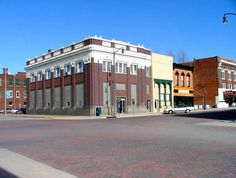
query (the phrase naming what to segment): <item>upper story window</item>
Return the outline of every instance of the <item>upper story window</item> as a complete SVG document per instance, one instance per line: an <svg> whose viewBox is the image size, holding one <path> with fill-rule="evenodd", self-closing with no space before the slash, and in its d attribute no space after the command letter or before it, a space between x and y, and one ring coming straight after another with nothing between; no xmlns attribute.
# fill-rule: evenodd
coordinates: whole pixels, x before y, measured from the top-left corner
<svg viewBox="0 0 236 178"><path fill-rule="evenodd" d="M235 70L233 74L234 76L234 81L236 81L236 72Z"/></svg>
<svg viewBox="0 0 236 178"><path fill-rule="evenodd" d="M116 73L121 73L125 74L126 72L127 64L122 62L117 62L116 65Z"/></svg>
<svg viewBox="0 0 236 178"><path fill-rule="evenodd" d="M55 70L54 78L55 77L56 78L61 76L61 71L60 67L56 67Z"/></svg>
<svg viewBox="0 0 236 178"><path fill-rule="evenodd" d="M17 87L20 86L20 80L18 79L17 78L15 84Z"/></svg>
<svg viewBox="0 0 236 178"><path fill-rule="evenodd" d="M35 82L35 76L36 75L32 74L30 76L30 82Z"/></svg>
<svg viewBox="0 0 236 178"><path fill-rule="evenodd" d="M225 71L223 70L221 70L221 79L225 79Z"/></svg>
<svg viewBox="0 0 236 178"><path fill-rule="evenodd" d="M231 71L227 71L228 77L227 75L228 80L231 80Z"/></svg>
<svg viewBox="0 0 236 178"><path fill-rule="evenodd" d="M111 61L106 60L104 61L103 62L102 67L102 71L105 72L111 72L111 65L112 65Z"/></svg>
<svg viewBox="0 0 236 178"><path fill-rule="evenodd" d="M47 70L46 71L46 78L45 76L46 80L51 79L51 70L49 69Z"/></svg>
<svg viewBox="0 0 236 178"><path fill-rule="evenodd" d="M133 75L137 75L138 65L136 64L131 64L130 69L130 74Z"/></svg>
<svg viewBox="0 0 236 178"><path fill-rule="evenodd" d="M25 79L24 82L24 87L28 86L27 85L27 79Z"/></svg>
<svg viewBox="0 0 236 178"><path fill-rule="evenodd" d="M185 76L183 72L181 75L181 86L184 86L184 78Z"/></svg>
<svg viewBox="0 0 236 178"><path fill-rule="evenodd" d="M76 66L76 73L80 73L84 72L84 63L85 62L81 61L77 63Z"/></svg>
<svg viewBox="0 0 236 178"><path fill-rule="evenodd" d="M175 74L175 86L179 86L179 73L177 71Z"/></svg>
<svg viewBox="0 0 236 178"><path fill-rule="evenodd" d="M151 68L146 66L145 71L146 69L146 77L150 77L151 73L150 75L151 72Z"/></svg>
<svg viewBox="0 0 236 178"><path fill-rule="evenodd" d="M190 87L190 74L187 74L186 78L187 82L186 80L187 84L187 87Z"/></svg>
<svg viewBox="0 0 236 178"><path fill-rule="evenodd" d="M0 77L0 86L2 86L2 79Z"/></svg>
<svg viewBox="0 0 236 178"><path fill-rule="evenodd" d="M222 83L222 88L226 88L226 84L224 83Z"/></svg>
<svg viewBox="0 0 236 178"><path fill-rule="evenodd" d="M13 85L13 79L11 78L9 78L8 83L8 85Z"/></svg>
<svg viewBox="0 0 236 178"><path fill-rule="evenodd" d="M38 72L37 77L37 81L42 81L42 72Z"/></svg>
<svg viewBox="0 0 236 178"><path fill-rule="evenodd" d="M71 75L71 65L69 64L68 63L65 67L65 75Z"/></svg>

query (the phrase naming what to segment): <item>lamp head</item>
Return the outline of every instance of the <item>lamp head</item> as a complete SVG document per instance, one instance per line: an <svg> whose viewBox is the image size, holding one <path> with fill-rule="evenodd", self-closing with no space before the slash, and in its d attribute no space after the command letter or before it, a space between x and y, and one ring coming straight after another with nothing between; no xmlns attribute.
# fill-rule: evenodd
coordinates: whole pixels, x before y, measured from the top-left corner
<svg viewBox="0 0 236 178"><path fill-rule="evenodd" d="M227 24L228 22L226 15L224 13L223 20L223 24Z"/></svg>

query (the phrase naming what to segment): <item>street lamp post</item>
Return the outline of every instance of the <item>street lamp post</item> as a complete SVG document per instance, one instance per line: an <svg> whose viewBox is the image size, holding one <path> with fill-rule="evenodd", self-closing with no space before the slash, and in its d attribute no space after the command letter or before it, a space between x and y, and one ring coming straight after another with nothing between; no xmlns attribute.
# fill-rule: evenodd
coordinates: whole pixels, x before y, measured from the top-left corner
<svg viewBox="0 0 236 178"><path fill-rule="evenodd" d="M225 13L223 17L223 24L227 24L228 23L227 16L230 15L235 15L236 17L236 13Z"/></svg>
<svg viewBox="0 0 236 178"><path fill-rule="evenodd" d="M121 53L124 53L124 48L122 47L113 52L113 68L112 72L113 80L113 106L114 104L113 115L115 118L116 114L116 109L117 105L116 98L116 73L115 75L116 71L116 60L115 56L117 52L121 50Z"/></svg>

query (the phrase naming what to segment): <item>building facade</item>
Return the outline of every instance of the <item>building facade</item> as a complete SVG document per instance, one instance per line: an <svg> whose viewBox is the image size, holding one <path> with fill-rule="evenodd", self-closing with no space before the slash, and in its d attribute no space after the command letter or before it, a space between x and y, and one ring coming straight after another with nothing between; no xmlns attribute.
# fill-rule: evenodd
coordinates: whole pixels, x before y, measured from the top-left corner
<svg viewBox="0 0 236 178"><path fill-rule="evenodd" d="M235 94L236 88L236 62L229 59L219 57L215 55L215 57L204 58L195 60L190 64L194 67L193 77L194 83L194 104L201 107L205 105L211 107L223 108L231 106L236 102L236 98Z"/></svg>
<svg viewBox="0 0 236 178"><path fill-rule="evenodd" d="M174 63L173 66L173 77L174 95L174 106L183 104L189 106L193 106L194 93L193 90L193 67L184 65L182 64L178 64Z"/></svg>
<svg viewBox="0 0 236 178"><path fill-rule="evenodd" d="M98 110L103 115L109 115L117 113L122 114L136 112L146 112L151 110L152 87L151 72L151 54L150 50L143 47L129 44L124 42L112 40L108 40L98 37L89 37L82 41L54 51L50 49L47 54L27 61L26 68L28 83L28 109L29 113L63 114L84 115L96 115Z"/></svg>
<svg viewBox="0 0 236 178"><path fill-rule="evenodd" d="M155 53L152 53L152 69L153 95L153 111L155 112L159 112L163 110L163 108L173 106L173 57L169 56L167 56Z"/></svg>
<svg viewBox="0 0 236 178"><path fill-rule="evenodd" d="M6 109L11 109L26 108L27 104L27 96L26 87L27 83L26 80L26 76L25 72L19 72L16 74L15 75L8 73L8 69L4 67L2 75L1 73L0 76L0 110L4 110L5 108L5 96L6 98Z"/></svg>

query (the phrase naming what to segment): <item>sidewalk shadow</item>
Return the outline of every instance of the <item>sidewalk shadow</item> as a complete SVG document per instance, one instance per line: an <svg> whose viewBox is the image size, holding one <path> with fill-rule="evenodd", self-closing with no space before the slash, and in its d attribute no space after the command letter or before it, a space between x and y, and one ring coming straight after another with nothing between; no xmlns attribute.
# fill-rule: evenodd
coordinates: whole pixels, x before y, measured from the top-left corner
<svg viewBox="0 0 236 178"><path fill-rule="evenodd" d="M236 109L232 109L234 110L229 110L213 111L205 111L200 113L200 112L194 113L182 114L178 114L174 116L184 117L188 117L197 118L206 119L223 120L235 121L236 119Z"/></svg>
<svg viewBox="0 0 236 178"><path fill-rule="evenodd" d="M0 178L20 178L12 174L0 167Z"/></svg>

